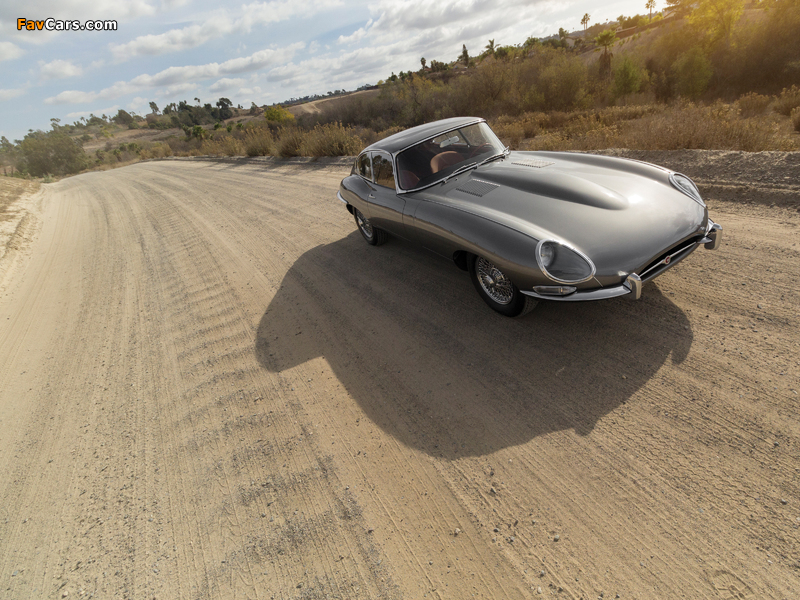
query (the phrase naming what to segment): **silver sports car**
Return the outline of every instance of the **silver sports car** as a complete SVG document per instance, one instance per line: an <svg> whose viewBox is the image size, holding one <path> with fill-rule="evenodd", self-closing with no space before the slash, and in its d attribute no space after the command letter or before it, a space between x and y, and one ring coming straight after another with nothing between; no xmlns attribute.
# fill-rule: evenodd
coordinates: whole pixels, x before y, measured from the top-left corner
<svg viewBox="0 0 800 600"><path fill-rule="evenodd" d="M392 235L414 242L453 261L458 267L470 273L475 288L490 308L510 317L523 315L540 300L574 301L607 299L617 296L639 299L643 283L663 273L702 245L713 250L720 244L722 227L709 219L708 210L695 184L687 176L639 161L575 153L508 151L483 119L465 117L442 120L405 130L369 146L357 158L350 175L342 180L338 196L355 219L358 229L370 245L381 245Z"/></svg>

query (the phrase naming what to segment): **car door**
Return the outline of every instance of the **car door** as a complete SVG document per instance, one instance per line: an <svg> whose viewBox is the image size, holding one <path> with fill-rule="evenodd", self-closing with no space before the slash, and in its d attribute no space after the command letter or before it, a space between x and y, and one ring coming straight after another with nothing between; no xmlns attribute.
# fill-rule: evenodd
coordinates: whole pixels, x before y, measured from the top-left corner
<svg viewBox="0 0 800 600"><path fill-rule="evenodd" d="M347 202L354 206L363 213L365 217L370 218L372 198L375 186L372 182L373 178L371 157L367 151L359 156L357 160L351 177L347 178L350 193L345 198Z"/></svg>
<svg viewBox="0 0 800 600"><path fill-rule="evenodd" d="M369 218L372 225L397 236L407 238L406 231L403 221L403 211L406 199L396 193L392 157L387 153L380 151L376 151L372 153L372 167L374 184L369 198L370 206L370 213Z"/></svg>

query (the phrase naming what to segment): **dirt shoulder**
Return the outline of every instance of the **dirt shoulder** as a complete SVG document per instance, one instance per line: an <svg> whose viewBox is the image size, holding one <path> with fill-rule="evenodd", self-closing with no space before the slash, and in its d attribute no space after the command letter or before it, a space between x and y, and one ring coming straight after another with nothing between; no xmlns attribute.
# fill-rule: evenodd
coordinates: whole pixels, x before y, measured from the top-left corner
<svg viewBox="0 0 800 600"><path fill-rule="evenodd" d="M737 202L766 204L800 209L800 152L781 152L777 151L753 152L706 150L644 151L622 149L615 149L599 153L614 156L619 156L653 163L690 176L697 182L704 194Z"/></svg>
<svg viewBox="0 0 800 600"><path fill-rule="evenodd" d="M646 286L640 302L544 303L519 321L496 316L477 297L467 274L395 238L377 249L365 244L335 193L350 161L176 160L145 162L112 171L88 173L43 187L35 230L22 244L26 254L0 294L0 570L4 598L441 598L768 598L800 597L800 343L798 211L705 191L712 217L725 226L722 248L701 250ZM700 181L754 158L712 155L657 157ZM755 170L713 179L720 186L738 185L754 177L777 179L794 156L775 156Z"/></svg>

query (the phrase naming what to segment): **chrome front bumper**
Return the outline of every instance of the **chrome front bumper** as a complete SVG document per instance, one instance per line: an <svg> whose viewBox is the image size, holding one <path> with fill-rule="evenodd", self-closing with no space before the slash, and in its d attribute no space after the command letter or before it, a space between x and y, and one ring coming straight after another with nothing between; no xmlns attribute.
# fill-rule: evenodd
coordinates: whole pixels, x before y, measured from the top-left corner
<svg viewBox="0 0 800 600"><path fill-rule="evenodd" d="M704 237L666 257L650 267L640 275L635 273L629 274L621 285L610 287L583 291L579 290L567 295L550 295L540 294L534 291L519 290L525 295L544 300L567 301L586 301L607 299L625 295L627 299L636 300L640 299L643 283L656 277L674 266L688 256L701 245L710 250L717 249L721 243L722 235L722 226L709 220L708 226Z"/></svg>

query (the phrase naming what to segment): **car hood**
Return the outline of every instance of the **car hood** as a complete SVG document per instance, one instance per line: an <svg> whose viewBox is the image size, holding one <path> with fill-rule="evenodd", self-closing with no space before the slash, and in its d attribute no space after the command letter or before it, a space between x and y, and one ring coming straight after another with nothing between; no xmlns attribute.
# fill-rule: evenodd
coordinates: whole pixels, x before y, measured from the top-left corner
<svg viewBox="0 0 800 600"><path fill-rule="evenodd" d="M592 259L600 276L617 276L618 272L634 272L674 245L703 232L707 222L707 208L676 189L670 182L668 170L638 161L576 153L512 152L508 157L483 166L422 192L426 197L501 223L537 239L556 239L579 249Z"/></svg>

